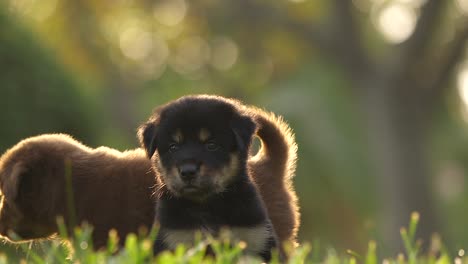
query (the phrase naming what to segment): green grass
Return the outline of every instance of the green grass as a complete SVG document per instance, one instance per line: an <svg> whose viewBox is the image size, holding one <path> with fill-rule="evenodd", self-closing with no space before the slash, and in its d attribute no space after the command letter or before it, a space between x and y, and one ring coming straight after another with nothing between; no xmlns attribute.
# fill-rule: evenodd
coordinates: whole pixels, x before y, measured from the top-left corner
<svg viewBox="0 0 468 264"><path fill-rule="evenodd" d="M88 226L84 226L74 231L73 239L68 239L69 243L60 242L56 240L46 244L41 253L30 249L30 244L19 244L20 249L24 252L23 262L32 263L85 263L89 264L100 263L130 263L134 264L145 263L191 264L198 263L216 264L233 263L262 263L258 258L245 256L241 253L246 244L240 243L231 247L226 239L219 241L212 239L200 240L194 248L185 248L182 244L173 252L164 252L156 257L152 255L152 245L157 232L153 231L145 235L138 235L132 234L126 237L124 249L118 251L118 238L115 232L110 232L108 244L105 250L96 251L92 250L91 234L93 230ZM321 254L316 247L312 247L307 243L289 252L290 258L286 261L291 264L302 263L311 263L352 264L356 263L373 264L381 263L390 264L413 264L417 263L432 264L457 264L468 263L468 257L450 257L446 251L442 249L437 254L421 252L420 243L416 240L415 235L419 217L418 213L413 213L408 228L401 228L401 234L406 252L391 259L380 259L377 253L377 245L376 241L370 241L367 252L360 254L350 250L340 253L330 248L326 253ZM0 264L18 262L17 255L0 253ZM207 243L211 246L216 255L206 257L205 253ZM60 236L69 237L59 219ZM279 263L276 257L271 263Z"/></svg>

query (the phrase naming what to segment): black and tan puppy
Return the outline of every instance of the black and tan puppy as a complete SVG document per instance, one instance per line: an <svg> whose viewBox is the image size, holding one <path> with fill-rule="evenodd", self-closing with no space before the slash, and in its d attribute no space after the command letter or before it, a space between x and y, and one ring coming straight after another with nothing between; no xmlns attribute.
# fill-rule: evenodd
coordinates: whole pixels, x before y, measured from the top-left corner
<svg viewBox="0 0 468 264"><path fill-rule="evenodd" d="M222 228L229 228L233 241L243 241L247 243L246 253L260 255L267 262L271 257L271 250L277 246L277 239L266 210L255 186L250 179L247 168L248 152L256 126L253 119L238 102L220 97L203 95L183 97L157 109L149 121L141 127L139 132L142 145L152 159L156 171L159 188L156 215L156 221L160 227L158 237L155 243L155 253L168 249L174 249L178 243L192 244L195 232L216 236Z"/></svg>

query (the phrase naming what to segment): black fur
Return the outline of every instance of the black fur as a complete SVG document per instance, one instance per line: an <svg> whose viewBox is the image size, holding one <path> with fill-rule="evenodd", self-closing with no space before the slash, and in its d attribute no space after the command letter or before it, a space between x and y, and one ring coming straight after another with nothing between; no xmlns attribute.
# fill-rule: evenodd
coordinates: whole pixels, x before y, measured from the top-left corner
<svg viewBox="0 0 468 264"><path fill-rule="evenodd" d="M255 124L251 118L246 116L237 116L235 117L234 117L231 123L231 127L235 136L237 145L241 151L247 150L249 146L256 128Z"/></svg>
<svg viewBox="0 0 468 264"><path fill-rule="evenodd" d="M142 136L141 134L141 139L144 144L146 152L149 158L153 155L157 148L156 143L155 137L156 133L156 126L152 123L148 123L150 124L145 124L141 131L143 131Z"/></svg>
<svg viewBox="0 0 468 264"><path fill-rule="evenodd" d="M155 254L166 249L165 236L173 230L191 231L196 230L208 230L213 235L217 235L221 228L244 228L267 227L268 235L258 237L265 246L255 253L267 261L271 258L271 249L276 246L276 238L264 206L255 187L249 178L246 166L247 156L256 125L252 118L241 110L240 104L235 101L213 96L187 96L159 108L147 123L141 127L139 133L140 141L150 157L157 151L154 165L157 171L161 189L156 212L156 222L161 226L155 246ZM193 180L187 180L180 175L180 167L188 163L199 168ZM209 131L209 136L204 143L198 135L203 128Z"/></svg>
<svg viewBox="0 0 468 264"><path fill-rule="evenodd" d="M157 108L154 112L153 116L148 122L144 124L139 127L137 135L149 158L151 158L155 152L157 147L156 136L157 132L157 128L159 121L159 112L160 108Z"/></svg>

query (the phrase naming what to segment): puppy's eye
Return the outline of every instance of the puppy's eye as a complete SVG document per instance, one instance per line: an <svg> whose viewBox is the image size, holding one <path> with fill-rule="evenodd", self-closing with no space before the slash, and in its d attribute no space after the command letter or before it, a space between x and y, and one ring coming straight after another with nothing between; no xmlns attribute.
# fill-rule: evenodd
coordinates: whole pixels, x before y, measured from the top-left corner
<svg viewBox="0 0 468 264"><path fill-rule="evenodd" d="M179 145L175 143L171 143L169 146L169 152L174 152L178 150L179 149Z"/></svg>
<svg viewBox="0 0 468 264"><path fill-rule="evenodd" d="M219 145L214 142L209 142L205 144L205 148L209 151L215 151L219 149L220 147Z"/></svg>

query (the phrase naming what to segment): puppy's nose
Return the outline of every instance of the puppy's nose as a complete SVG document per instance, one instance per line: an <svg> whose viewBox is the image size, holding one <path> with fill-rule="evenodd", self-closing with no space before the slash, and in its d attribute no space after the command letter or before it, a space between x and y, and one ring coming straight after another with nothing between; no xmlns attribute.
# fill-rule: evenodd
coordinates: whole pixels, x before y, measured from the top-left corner
<svg viewBox="0 0 468 264"><path fill-rule="evenodd" d="M179 172L182 179L182 180L186 181L190 181L194 179L198 171L198 165L194 163L186 163L180 166L179 167Z"/></svg>

